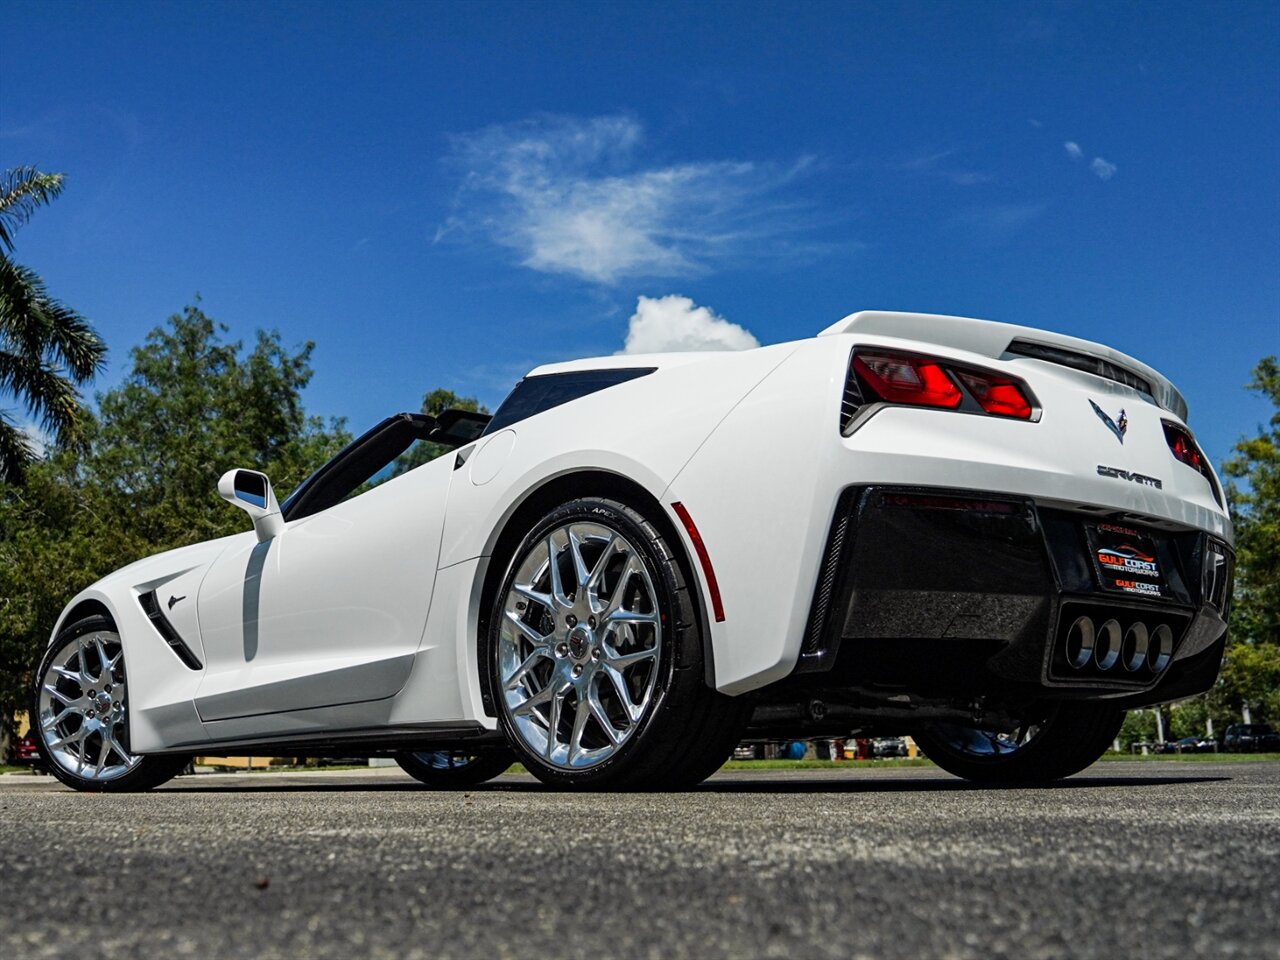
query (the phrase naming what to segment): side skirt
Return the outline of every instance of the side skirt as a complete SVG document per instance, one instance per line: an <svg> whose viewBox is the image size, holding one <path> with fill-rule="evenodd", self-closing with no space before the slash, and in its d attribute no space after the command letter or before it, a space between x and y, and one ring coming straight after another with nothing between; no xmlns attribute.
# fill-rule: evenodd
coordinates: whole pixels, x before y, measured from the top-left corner
<svg viewBox="0 0 1280 960"><path fill-rule="evenodd" d="M227 751L259 753L268 750L281 754L297 753L312 756L355 753L371 755L388 754L409 750L447 747L462 744L479 746L499 746L506 742L500 731L489 730L478 722L433 722L385 727L370 727L320 731L312 734L292 733L280 736L221 740L201 740L178 744L154 753L220 755Z"/></svg>

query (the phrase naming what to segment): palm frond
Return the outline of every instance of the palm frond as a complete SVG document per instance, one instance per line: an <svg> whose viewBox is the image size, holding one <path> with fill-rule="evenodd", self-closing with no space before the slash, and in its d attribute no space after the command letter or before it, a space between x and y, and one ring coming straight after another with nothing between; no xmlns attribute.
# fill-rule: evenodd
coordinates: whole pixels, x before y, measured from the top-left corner
<svg viewBox="0 0 1280 960"><path fill-rule="evenodd" d="M36 458L36 449L29 436L0 413L0 482L8 484L20 484L25 476L26 469Z"/></svg>
<svg viewBox="0 0 1280 960"><path fill-rule="evenodd" d="M0 349L18 350L25 355L65 365L68 374L75 383L84 384L104 366L106 346L82 316L49 296L41 278L34 272L0 253Z"/></svg>
<svg viewBox="0 0 1280 960"><path fill-rule="evenodd" d="M35 209L53 200L61 193L64 177L59 173L43 173L33 166L22 166L7 171L0 179L0 247L10 253L13 249L13 235L19 227L29 220Z"/></svg>

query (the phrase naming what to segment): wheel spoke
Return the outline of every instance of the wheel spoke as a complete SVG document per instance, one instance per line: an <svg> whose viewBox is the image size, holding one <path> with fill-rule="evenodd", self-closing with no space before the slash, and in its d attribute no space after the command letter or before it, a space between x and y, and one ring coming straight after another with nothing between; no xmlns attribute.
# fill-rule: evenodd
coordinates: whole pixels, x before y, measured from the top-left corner
<svg viewBox="0 0 1280 960"><path fill-rule="evenodd" d="M636 721L642 711L642 706L638 709L632 698L625 679L621 673L610 665L605 665L602 672L609 677L616 697L618 698L623 709L632 723Z"/></svg>
<svg viewBox="0 0 1280 960"><path fill-rule="evenodd" d="M558 553L553 534L547 538L546 544L548 552L548 573L550 580L551 596L555 604L561 606L570 606L570 603L564 591L559 568Z"/></svg>
<svg viewBox="0 0 1280 960"><path fill-rule="evenodd" d="M616 671L620 671L637 663L657 658L659 651L657 647L652 647L626 654L618 654L606 657L606 663Z"/></svg>
<svg viewBox="0 0 1280 960"><path fill-rule="evenodd" d="M626 590L631 580L634 576L642 574L643 568L633 553L629 553L625 564L613 589L612 594L604 611L605 618L610 619L617 613L623 609L622 605L626 598Z"/></svg>
<svg viewBox="0 0 1280 960"><path fill-rule="evenodd" d="M525 716L531 713L538 707L552 699L556 692L553 680L536 693L513 709L512 713L516 716Z"/></svg>
<svg viewBox="0 0 1280 960"><path fill-rule="evenodd" d="M548 726L545 753L546 759L551 760L558 742L558 732L566 691L560 690L554 693L550 701L550 707L548 717Z"/></svg>
<svg viewBox="0 0 1280 960"><path fill-rule="evenodd" d="M541 660L548 657L548 647L544 645L536 646L532 652L505 681L504 686L506 690L515 690L524 679L532 668Z"/></svg>
<svg viewBox="0 0 1280 960"><path fill-rule="evenodd" d="M55 715L42 721L42 730L52 730L68 718L72 716L80 715L79 711L67 706L62 711Z"/></svg>
<svg viewBox="0 0 1280 960"><path fill-rule="evenodd" d="M598 697L593 690L588 697L588 703L591 713L612 745L616 747L622 741L622 734L615 729Z"/></svg>
<svg viewBox="0 0 1280 960"><path fill-rule="evenodd" d="M56 739L51 741L47 741L47 746L51 749L60 749L65 746L72 745L83 742L86 735L85 728L82 726L75 731L60 736Z"/></svg>
<svg viewBox="0 0 1280 960"><path fill-rule="evenodd" d="M60 692L51 684L44 684L42 688L44 692L51 696L56 698L65 705L69 705L78 701L80 698L72 698L67 695Z"/></svg>
<svg viewBox="0 0 1280 960"><path fill-rule="evenodd" d="M64 666L54 665L50 669L61 678L70 680L79 684L82 679L78 673L70 670Z"/></svg>
<svg viewBox="0 0 1280 960"><path fill-rule="evenodd" d="M512 589L519 595L540 605L550 611L553 609L553 600L550 594L540 592L535 590L531 584L524 584L516 582L512 584Z"/></svg>
<svg viewBox="0 0 1280 960"><path fill-rule="evenodd" d="M599 608L598 590L600 581L616 549L619 539L616 534L610 534L608 541L592 568L588 576L585 584L589 592L593 608Z"/></svg>
<svg viewBox="0 0 1280 960"><path fill-rule="evenodd" d="M588 700L580 697L577 704L573 727L568 747L568 761L571 765L582 751L581 741L587 721L591 718L591 708Z"/></svg>
<svg viewBox="0 0 1280 960"><path fill-rule="evenodd" d="M101 682L108 680L110 670L109 663L104 646L100 637L95 637L94 640L95 651L98 657L99 669L98 681Z"/></svg>
<svg viewBox="0 0 1280 960"><path fill-rule="evenodd" d="M607 615L605 623L612 624L649 623L656 624L659 620L657 613L647 613L622 609L618 609Z"/></svg>
<svg viewBox="0 0 1280 960"><path fill-rule="evenodd" d="M550 639L551 635L543 635L538 633L515 612L507 611L506 616L508 621L513 625L536 647L545 647Z"/></svg>
<svg viewBox="0 0 1280 960"><path fill-rule="evenodd" d="M569 547L575 574L576 585L580 589L586 586L590 577L590 572L587 567L582 552L582 541L575 533L571 526L568 530Z"/></svg>

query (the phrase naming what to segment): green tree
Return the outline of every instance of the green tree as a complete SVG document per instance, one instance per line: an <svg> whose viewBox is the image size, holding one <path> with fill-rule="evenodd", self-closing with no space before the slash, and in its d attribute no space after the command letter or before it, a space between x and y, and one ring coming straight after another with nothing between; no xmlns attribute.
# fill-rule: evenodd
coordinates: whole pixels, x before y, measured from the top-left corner
<svg viewBox="0 0 1280 960"><path fill-rule="evenodd" d="M49 295L41 278L33 271L11 260L14 233L39 207L55 199L62 190L63 174L44 174L33 167L19 167L0 176L0 396L12 395L60 447L83 442L84 409L77 388L88 384L104 362L106 347L84 318ZM38 454L36 444L5 411L0 411L0 482L19 483Z"/></svg>
<svg viewBox="0 0 1280 960"><path fill-rule="evenodd" d="M259 333L253 350L244 353L241 343L223 341L225 329L192 305L149 334L144 344L132 351L133 367L123 384L99 397L99 416L85 418L86 449L67 449L29 469L26 485L0 489L0 727L25 705L27 675L48 639L48 632L65 603L82 588L112 570L154 552L246 529L243 515L223 502L216 493L216 480L227 468L245 466L265 470L286 492L350 440L340 420L327 423L306 414L301 395L311 377L311 342L294 353L284 348L278 333Z"/></svg>
<svg viewBox="0 0 1280 960"><path fill-rule="evenodd" d="M1230 479L1227 492L1236 534L1237 563L1232 624L1234 638L1247 642L1280 645L1280 367L1275 356L1267 356L1258 363L1248 388L1270 400L1274 409L1267 426L1260 429L1258 435L1237 442L1234 456L1225 463L1224 470Z"/></svg>

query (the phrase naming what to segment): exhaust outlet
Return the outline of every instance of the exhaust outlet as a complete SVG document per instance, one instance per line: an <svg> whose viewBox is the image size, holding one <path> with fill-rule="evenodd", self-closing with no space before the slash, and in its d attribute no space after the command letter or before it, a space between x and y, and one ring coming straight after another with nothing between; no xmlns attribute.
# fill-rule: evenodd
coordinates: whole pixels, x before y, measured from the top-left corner
<svg viewBox="0 0 1280 960"><path fill-rule="evenodd" d="M1126 671L1135 672L1142 668L1147 662L1149 646L1149 632L1145 623L1139 621L1130 625L1125 633L1121 649L1121 660Z"/></svg>
<svg viewBox="0 0 1280 960"><path fill-rule="evenodd" d="M1166 624L1161 624L1151 634L1146 656L1147 665L1153 674L1159 674L1166 668L1171 659L1174 642L1172 629Z"/></svg>
<svg viewBox="0 0 1280 960"><path fill-rule="evenodd" d="M1087 616L1081 616L1076 619L1069 629L1065 641L1065 651L1068 662L1072 668L1081 669L1087 665L1093 653L1096 632L1094 624L1091 618Z"/></svg>
<svg viewBox="0 0 1280 960"><path fill-rule="evenodd" d="M1116 619L1108 619L1098 629L1093 652L1094 662L1101 671L1108 671L1117 663L1120 657L1122 641L1122 628Z"/></svg>

